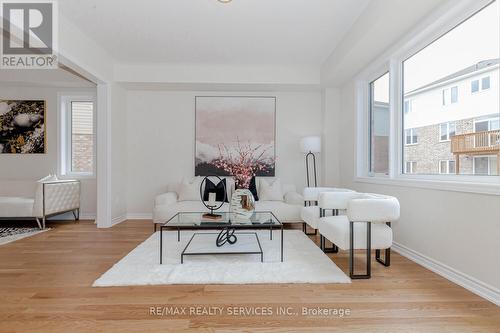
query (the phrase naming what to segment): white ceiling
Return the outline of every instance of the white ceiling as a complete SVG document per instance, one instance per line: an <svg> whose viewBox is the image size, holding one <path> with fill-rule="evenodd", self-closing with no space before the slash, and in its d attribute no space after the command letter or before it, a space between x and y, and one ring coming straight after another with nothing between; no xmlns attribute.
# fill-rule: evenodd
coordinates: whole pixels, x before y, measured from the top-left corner
<svg viewBox="0 0 500 333"><path fill-rule="evenodd" d="M227 4L212 0L64 0L59 3L62 14L112 55L119 63L176 63L256 65L321 65L353 24L370 0L235 0Z"/></svg>

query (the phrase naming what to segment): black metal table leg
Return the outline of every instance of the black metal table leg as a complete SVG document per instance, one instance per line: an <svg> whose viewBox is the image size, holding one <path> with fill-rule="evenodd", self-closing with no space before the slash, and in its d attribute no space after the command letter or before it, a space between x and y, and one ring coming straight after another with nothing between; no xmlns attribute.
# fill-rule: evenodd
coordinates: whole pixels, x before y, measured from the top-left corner
<svg viewBox="0 0 500 333"><path fill-rule="evenodd" d="M281 262L283 262L283 234L284 236L283 229L283 223L281 226Z"/></svg>
<svg viewBox="0 0 500 333"><path fill-rule="evenodd" d="M272 226L271 224L270 231L270 240L274 239L273 238L273 233L272 235L273 228L272 230Z"/></svg>
<svg viewBox="0 0 500 333"><path fill-rule="evenodd" d="M179 226L177 231L178 237L178 242L180 242L180 228Z"/></svg>
<svg viewBox="0 0 500 333"><path fill-rule="evenodd" d="M159 233L160 237L160 264L162 264L162 241L163 243L162 238L162 231L163 229L160 225L160 235Z"/></svg>

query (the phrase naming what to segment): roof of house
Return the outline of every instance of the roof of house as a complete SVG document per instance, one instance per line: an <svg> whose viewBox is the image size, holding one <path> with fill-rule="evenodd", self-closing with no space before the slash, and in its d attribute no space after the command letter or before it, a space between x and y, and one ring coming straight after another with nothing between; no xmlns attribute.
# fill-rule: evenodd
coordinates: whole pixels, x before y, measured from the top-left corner
<svg viewBox="0 0 500 333"><path fill-rule="evenodd" d="M462 76L490 67L500 64L500 57L495 59L489 59L481 61L475 64L449 75L437 80L408 92L407 94L411 94L415 92L420 90L424 90L431 86L437 85L441 83L453 80L455 78Z"/></svg>

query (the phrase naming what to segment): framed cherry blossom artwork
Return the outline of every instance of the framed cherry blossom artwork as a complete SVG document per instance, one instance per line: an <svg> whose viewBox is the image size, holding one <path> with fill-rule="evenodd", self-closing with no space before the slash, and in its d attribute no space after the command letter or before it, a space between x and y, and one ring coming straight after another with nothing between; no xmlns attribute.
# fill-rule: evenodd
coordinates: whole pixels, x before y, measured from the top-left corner
<svg viewBox="0 0 500 333"><path fill-rule="evenodd" d="M254 176L275 176L276 97L238 96L197 96L195 100L195 175L200 176L214 175L223 176L235 175Z"/></svg>

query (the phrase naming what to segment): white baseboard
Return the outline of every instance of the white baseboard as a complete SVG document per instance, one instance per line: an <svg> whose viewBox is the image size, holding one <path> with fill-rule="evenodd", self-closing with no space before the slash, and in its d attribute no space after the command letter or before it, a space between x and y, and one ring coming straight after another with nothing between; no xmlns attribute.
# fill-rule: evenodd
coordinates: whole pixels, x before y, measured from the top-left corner
<svg viewBox="0 0 500 333"><path fill-rule="evenodd" d="M451 281L497 305L500 306L500 290L475 278L448 266L440 262L426 256L403 245L394 242L391 248L396 252L405 257Z"/></svg>
<svg viewBox="0 0 500 333"><path fill-rule="evenodd" d="M112 224L108 227L111 227L120 223L126 220L127 220L127 216L124 214L125 215L122 215L112 218L111 223Z"/></svg>
<svg viewBox="0 0 500 333"><path fill-rule="evenodd" d="M152 213L127 213L126 217L127 217L128 220L139 220L146 219L151 220L152 218Z"/></svg>
<svg viewBox="0 0 500 333"><path fill-rule="evenodd" d="M65 213L48 218L49 221L66 220L73 220L74 218L73 213L69 212L68 212L66 213ZM80 213L80 220L95 220L96 218L96 214L90 213Z"/></svg>

